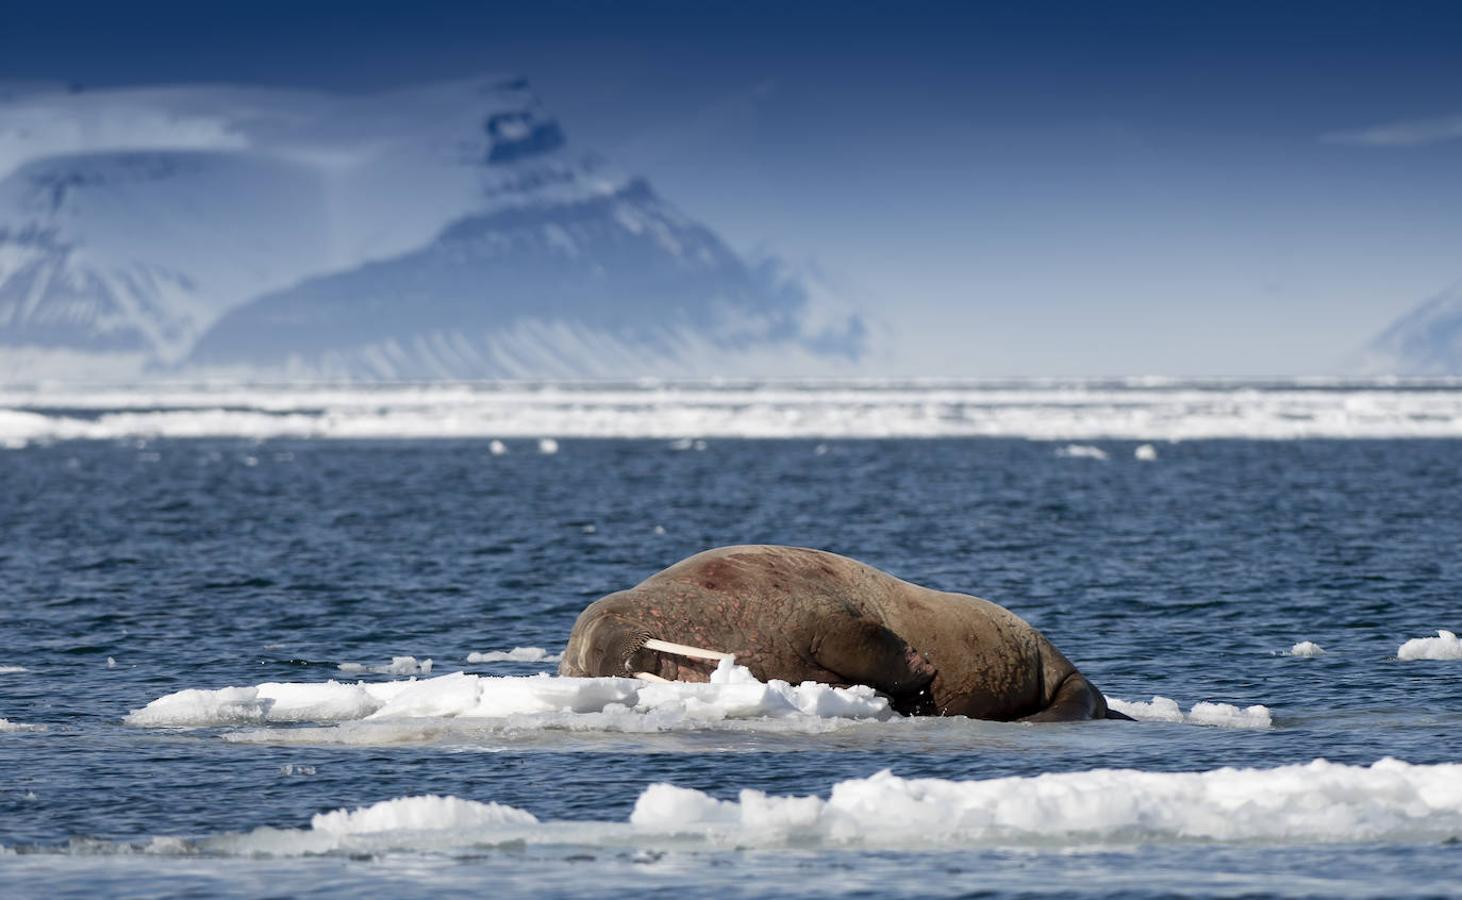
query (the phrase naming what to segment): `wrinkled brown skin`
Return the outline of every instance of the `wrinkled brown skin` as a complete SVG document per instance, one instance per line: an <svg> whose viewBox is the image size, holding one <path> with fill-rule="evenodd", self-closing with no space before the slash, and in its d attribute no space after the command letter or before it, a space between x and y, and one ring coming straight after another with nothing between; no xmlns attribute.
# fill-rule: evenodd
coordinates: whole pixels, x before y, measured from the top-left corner
<svg viewBox="0 0 1462 900"><path fill-rule="evenodd" d="M558 671L565 676L630 676L645 671L673 681L705 682L716 663L644 649L644 641L653 638L731 653L760 680L811 681L840 686L864 683L891 697L895 710L908 715L957 715L989 720L1070 721L1123 716L1109 712L1104 696L1039 631L1009 611L984 599L919 587L851 559L823 551L792 547L749 545L713 549L681 561L628 590L610 594L587 607L576 621Z"/></svg>

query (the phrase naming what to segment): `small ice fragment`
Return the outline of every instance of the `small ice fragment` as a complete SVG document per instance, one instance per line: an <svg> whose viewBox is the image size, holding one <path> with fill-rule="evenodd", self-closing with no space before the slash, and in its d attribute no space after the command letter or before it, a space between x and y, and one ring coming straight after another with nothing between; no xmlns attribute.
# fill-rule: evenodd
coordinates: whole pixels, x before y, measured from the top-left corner
<svg viewBox="0 0 1462 900"><path fill-rule="evenodd" d="M302 776L311 776L316 775L316 766L298 765L287 763L279 767L280 775L289 776L299 775Z"/></svg>
<svg viewBox="0 0 1462 900"><path fill-rule="evenodd" d="M0 666L0 674L10 674L23 673L29 671L27 668L20 666Z"/></svg>
<svg viewBox="0 0 1462 900"><path fill-rule="evenodd" d="M113 669L117 668L117 664L116 660L112 657L107 657L107 669Z"/></svg>
<svg viewBox="0 0 1462 900"><path fill-rule="evenodd" d="M1436 638L1417 638L1408 640L1398 648L1397 657L1404 660L1462 660L1462 642L1453 631L1439 630Z"/></svg>
<svg viewBox="0 0 1462 900"><path fill-rule="evenodd" d="M243 457L243 462L246 467L254 467L258 465L259 461L257 457L251 456Z"/></svg>
<svg viewBox="0 0 1462 900"><path fill-rule="evenodd" d="M674 451L685 451L690 450L693 444L692 440L688 438L681 438L675 440L670 443L669 448Z"/></svg>
<svg viewBox="0 0 1462 900"><path fill-rule="evenodd" d="M1099 460L1108 460L1107 452L1098 447L1088 445L1070 444L1056 451L1057 457L1070 458L1079 458Z"/></svg>
<svg viewBox="0 0 1462 900"><path fill-rule="evenodd" d="M500 440L494 439L489 444L488 449L490 454L494 456L499 456L504 455L508 452L505 444Z"/></svg>
<svg viewBox="0 0 1462 900"><path fill-rule="evenodd" d="M826 444L817 444L814 449L814 455L820 456L828 453L828 448Z"/></svg>
<svg viewBox="0 0 1462 900"><path fill-rule="evenodd" d="M11 732L37 732L47 730L47 726L43 725L12 722L4 718L0 718L0 733Z"/></svg>
<svg viewBox="0 0 1462 900"><path fill-rule="evenodd" d="M543 438L538 441L538 448L540 453L545 454L556 454L559 449L558 443L555 439L549 438Z"/></svg>
<svg viewBox="0 0 1462 900"><path fill-rule="evenodd" d="M665 528L661 525L655 525L653 530L654 534L659 535L664 535L667 533Z"/></svg>
<svg viewBox="0 0 1462 900"><path fill-rule="evenodd" d="M506 651L470 652L467 658L467 663L506 662L558 662L562 657L562 653L551 654L541 647L532 646L528 647L516 647Z"/></svg>
<svg viewBox="0 0 1462 900"><path fill-rule="evenodd" d="M1155 448L1152 444L1143 444L1134 449L1134 456L1137 461L1154 461L1159 457Z"/></svg>
<svg viewBox="0 0 1462 900"><path fill-rule="evenodd" d="M583 533L588 534L592 534L596 533L597 529L596 525L592 524L585 524L581 529Z"/></svg>
<svg viewBox="0 0 1462 900"><path fill-rule="evenodd" d="M414 656L395 656L387 665L368 665L352 662L338 663L337 670L353 674L366 673L401 675L431 674L433 662L430 658L418 661Z"/></svg>
<svg viewBox="0 0 1462 900"><path fill-rule="evenodd" d="M1132 702L1109 696L1107 701L1110 708L1140 721L1155 721L1251 729L1267 729L1272 727L1272 714L1266 706L1257 705L1241 708L1230 704L1206 702L1196 703L1186 715L1180 709L1175 700L1160 696L1154 696L1151 702Z"/></svg>
<svg viewBox="0 0 1462 900"><path fill-rule="evenodd" d="M1289 656L1300 657L1317 657L1325 654L1326 651L1316 643L1309 641L1302 641L1293 645L1289 652Z"/></svg>

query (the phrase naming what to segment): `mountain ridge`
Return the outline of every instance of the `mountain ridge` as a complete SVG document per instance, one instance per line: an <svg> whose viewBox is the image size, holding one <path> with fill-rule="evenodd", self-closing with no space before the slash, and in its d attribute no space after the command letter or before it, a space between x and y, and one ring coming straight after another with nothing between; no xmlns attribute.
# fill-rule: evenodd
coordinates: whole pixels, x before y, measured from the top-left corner
<svg viewBox="0 0 1462 900"><path fill-rule="evenodd" d="M89 354L137 377L443 378L677 375L736 374L755 356L788 362L811 373L846 368L865 351L869 332L855 312L804 328L810 295L785 269L750 262L657 195L645 180L620 174L594 154L575 152L564 130L521 78L485 78L360 97L246 88L153 88L59 95L32 93L0 99L0 359L0 379L64 377ZM88 145L69 131L33 130L24 146L4 124L31 119L67 121L98 136Z"/></svg>

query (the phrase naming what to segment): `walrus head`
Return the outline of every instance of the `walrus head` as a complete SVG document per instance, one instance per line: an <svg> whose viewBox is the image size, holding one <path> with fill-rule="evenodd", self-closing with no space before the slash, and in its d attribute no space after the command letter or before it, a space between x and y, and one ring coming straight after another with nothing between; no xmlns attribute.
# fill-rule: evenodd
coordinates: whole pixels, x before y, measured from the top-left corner
<svg viewBox="0 0 1462 900"><path fill-rule="evenodd" d="M644 647L651 636L647 631L633 623L616 615L606 614L597 617L586 625L579 636L575 647L571 648L578 670L591 676L632 677L639 672L656 672L658 666L657 653Z"/></svg>

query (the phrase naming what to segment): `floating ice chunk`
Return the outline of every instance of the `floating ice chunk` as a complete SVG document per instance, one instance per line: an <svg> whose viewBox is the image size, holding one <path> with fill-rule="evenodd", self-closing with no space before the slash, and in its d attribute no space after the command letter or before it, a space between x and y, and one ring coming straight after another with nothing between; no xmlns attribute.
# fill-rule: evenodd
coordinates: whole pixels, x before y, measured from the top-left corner
<svg viewBox="0 0 1462 900"><path fill-rule="evenodd" d="M570 678L541 674L529 677L491 677L459 673L435 678L375 683L273 683L216 690L184 690L160 698L127 716L127 724L149 726L207 726L309 721L327 723L367 720L373 723L443 718L512 720L513 727L520 730L565 728L635 730L691 729L708 722L751 719L881 719L893 716L887 700L867 687L835 688L811 682L795 687L781 681L759 682L747 669L725 661L706 683L648 683L626 678Z"/></svg>
<svg viewBox="0 0 1462 900"><path fill-rule="evenodd" d="M559 448L559 444L555 439L549 438L542 438L537 443L538 449L541 454L554 454L558 452Z"/></svg>
<svg viewBox="0 0 1462 900"><path fill-rule="evenodd" d="M538 819L524 810L495 803L482 803L449 796L424 795L390 800L349 811L339 810L315 815L311 821L311 829L339 835L376 833L394 831L419 831L467 828L505 824L537 825Z"/></svg>
<svg viewBox="0 0 1462 900"><path fill-rule="evenodd" d="M31 724L12 722L4 718L0 718L0 733L29 732L47 731L47 726L40 724Z"/></svg>
<svg viewBox="0 0 1462 900"><path fill-rule="evenodd" d="M118 664L114 658L109 656L107 659L106 666L109 669L113 669L117 668Z"/></svg>
<svg viewBox="0 0 1462 900"><path fill-rule="evenodd" d="M1150 837L1178 840L1357 840L1445 835L1462 825L1462 765L1414 766L1388 759L1369 767L1338 765L1322 761L1270 769L1223 769L1193 773L1158 773L1129 770L1100 770L972 781L900 778L888 772L835 784L829 798L768 796L758 791L742 791L738 803L716 802L698 792L651 787L643 793L630 820L640 832L730 832L736 840L775 844L810 843L897 846L957 845L1059 839L1083 843Z"/></svg>
<svg viewBox="0 0 1462 900"><path fill-rule="evenodd" d="M374 685L338 683L333 680L319 684L266 683L253 687L232 687L215 690L185 690L164 696L129 714L124 721L132 725L155 726L207 726L266 722L343 721L364 718L385 704L388 699L411 682Z"/></svg>
<svg viewBox="0 0 1462 900"><path fill-rule="evenodd" d="M337 666L338 671L354 674L366 673L400 675L430 674L433 667L433 662L430 658L418 661L414 656L394 656L389 664L377 665L369 665L351 662L342 663Z"/></svg>
<svg viewBox="0 0 1462 900"><path fill-rule="evenodd" d="M1184 722L1185 718L1177 702L1168 697L1154 696L1150 702L1138 701L1129 701L1109 696L1106 699L1110 708L1142 721Z"/></svg>
<svg viewBox="0 0 1462 900"><path fill-rule="evenodd" d="M1404 660L1462 660L1462 642L1454 632L1440 629L1436 638L1417 638L1408 640L1398 648L1397 657Z"/></svg>
<svg viewBox="0 0 1462 900"><path fill-rule="evenodd" d="M1229 704L1205 702L1196 703L1185 716L1175 700L1155 695L1150 702L1130 701L1108 696L1107 701L1110 708L1141 721L1156 721L1251 729L1267 729L1272 727L1272 713L1266 706L1254 705L1242 708Z"/></svg>
<svg viewBox="0 0 1462 900"><path fill-rule="evenodd" d="M1158 456L1156 449L1152 444L1142 444L1135 448L1134 453L1135 459L1139 461L1153 461L1157 460Z"/></svg>
<svg viewBox="0 0 1462 900"><path fill-rule="evenodd" d="M317 814L306 829L264 828L192 842L154 843L150 852L296 856L320 853L384 852L393 849L437 850L508 843L565 846L643 847L916 849L1008 846L1085 847L1142 842L1234 842L1297 845L1333 842L1435 843L1462 833L1462 764L1414 765L1388 758L1365 767L1322 761L1268 768L1222 768L1195 773L1107 769L973 780L901 778L886 770L869 777L835 782L828 796L778 796L747 788L734 800L719 800L701 791L662 783L644 788L627 821L545 822L516 807L434 795L415 796Z"/></svg>
<svg viewBox="0 0 1462 900"><path fill-rule="evenodd" d="M538 662L549 663L561 661L562 653L550 654L542 647L515 647L509 650L503 651L498 650L483 652L470 652L466 660L469 663L516 662Z"/></svg>
<svg viewBox="0 0 1462 900"><path fill-rule="evenodd" d="M1262 705L1252 705L1241 708L1230 704L1206 702L1199 702L1192 707L1188 715L1188 721L1196 724L1213 725L1231 728L1256 729L1267 729L1272 727L1272 715L1269 709Z"/></svg>
<svg viewBox="0 0 1462 900"><path fill-rule="evenodd" d="M0 674L13 674L24 673L30 670L21 666L0 666Z"/></svg>
<svg viewBox="0 0 1462 900"><path fill-rule="evenodd" d="M203 840L196 846L184 842L180 845L156 844L148 847L149 852L170 854L195 852L199 848L214 854L287 856L394 849L428 850L493 843L494 838L505 841L530 835L541 827L535 816L521 809L496 803L485 803L448 796L424 795L392 799L350 810L342 809L314 815L309 829L260 828L246 834L227 834Z"/></svg>
<svg viewBox="0 0 1462 900"><path fill-rule="evenodd" d="M1108 460L1107 452L1098 447L1089 445L1070 444L1056 450L1056 456L1066 458L1079 458L1099 460Z"/></svg>
<svg viewBox="0 0 1462 900"><path fill-rule="evenodd" d="M1288 655L1296 657L1317 657L1325 654L1326 651L1319 645L1311 641L1302 641L1293 645L1289 651Z"/></svg>
<svg viewBox="0 0 1462 900"><path fill-rule="evenodd" d="M491 455L496 456L500 456L504 455L508 452L505 444L500 440L494 439L489 444L488 448Z"/></svg>

